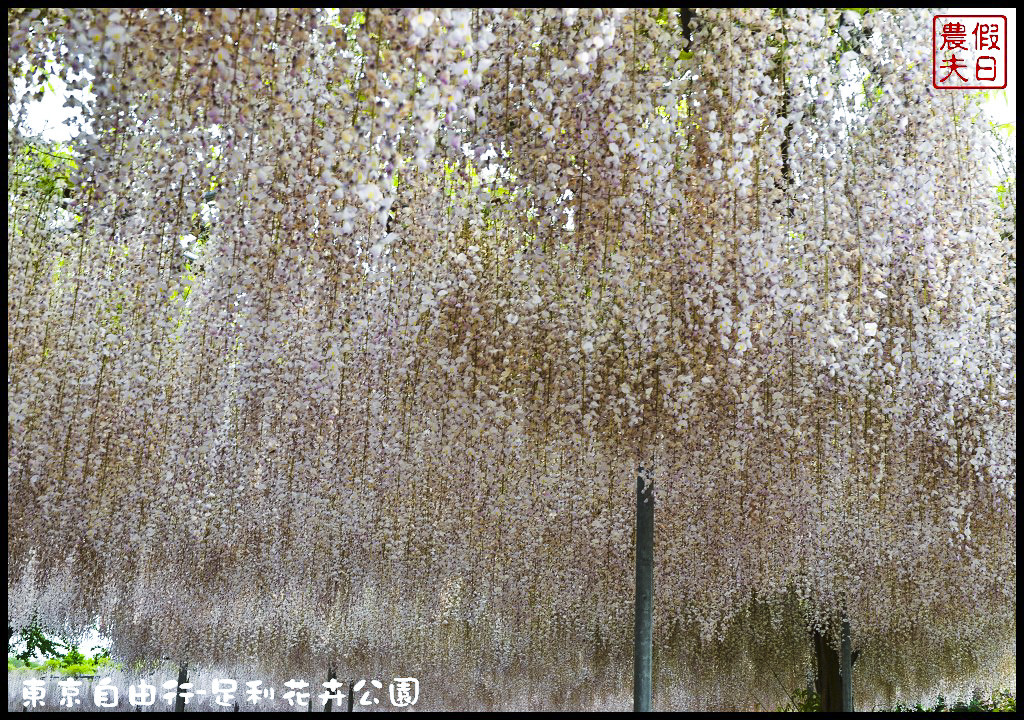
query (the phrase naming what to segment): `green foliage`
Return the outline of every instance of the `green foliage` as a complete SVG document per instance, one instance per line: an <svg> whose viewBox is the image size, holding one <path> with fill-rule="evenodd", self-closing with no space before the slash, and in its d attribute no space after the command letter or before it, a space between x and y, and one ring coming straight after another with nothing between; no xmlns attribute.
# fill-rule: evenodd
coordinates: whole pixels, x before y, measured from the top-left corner
<svg viewBox="0 0 1024 720"><path fill-rule="evenodd" d="M15 644L20 641L25 643L26 647L23 651L13 656L24 663L28 663L37 651L44 657L52 657L60 654L64 649L61 643L47 636L38 622L37 618L33 617L31 624L17 632L9 626L9 639L8 648L9 658L12 654Z"/></svg>
<svg viewBox="0 0 1024 720"><path fill-rule="evenodd" d="M22 660L21 658L9 656L8 665L9 672L28 671L34 671L43 668L42 664L31 661Z"/></svg>
<svg viewBox="0 0 1024 720"><path fill-rule="evenodd" d="M77 663L61 669L62 674L73 676L86 675L95 675L95 666L91 664L85 664Z"/></svg>
<svg viewBox="0 0 1024 720"><path fill-rule="evenodd" d="M925 706L919 703L911 707L900 703L890 708L879 708L883 712L1015 712L1015 694L1005 690L994 693L990 698L985 698L977 694L969 700L957 700L950 703L940 695L933 706ZM820 697L814 692L799 688L791 693L787 702L777 708L777 712L821 712Z"/></svg>
<svg viewBox="0 0 1024 720"><path fill-rule="evenodd" d="M62 659L61 662L62 666L69 667L83 663L86 659L84 655L75 647L71 647Z"/></svg>
<svg viewBox="0 0 1024 720"><path fill-rule="evenodd" d="M940 695L934 705L927 707L918 702L913 708L899 703L893 707L883 709L884 712L1015 712L1015 694L1005 690L994 693L990 698L984 698L977 694L969 700L957 700L949 703Z"/></svg>
<svg viewBox="0 0 1024 720"><path fill-rule="evenodd" d="M993 128L1004 131L1008 137L1013 135L1015 131L1015 122L1000 123L998 124L993 122L992 125Z"/></svg>
<svg viewBox="0 0 1024 720"><path fill-rule="evenodd" d="M103 668L108 667L122 670L122 665L111 662L108 650L102 650L90 659L73 646L67 653L60 657L51 657L40 663L18 657L9 656L8 663L8 669L13 672L22 671L42 671L52 673L59 673L66 676L95 675L101 673Z"/></svg>
<svg viewBox="0 0 1024 720"><path fill-rule="evenodd" d="M819 695L806 689L798 689L791 693L786 704L777 708L777 712L817 712L821 711L821 703Z"/></svg>
<svg viewBox="0 0 1024 720"><path fill-rule="evenodd" d="M35 178L35 184L48 201L55 193L67 197L72 186L71 173L78 168L68 148L59 143L43 144L29 143L24 146L25 156L19 155L15 160L15 174L22 174L32 170Z"/></svg>
<svg viewBox="0 0 1024 720"><path fill-rule="evenodd" d="M997 197L1001 207L1005 208L1007 203L1007 198L1011 189L1009 181L998 184L996 189Z"/></svg>
<svg viewBox="0 0 1024 720"><path fill-rule="evenodd" d="M120 670L121 666L112 662L108 650L98 646L91 648L96 653L92 658L88 657L66 638L61 642L49 637L34 618L32 623L27 627L17 632L9 625L8 662L8 671L35 671L58 672L64 675L96 675L99 669L109 665ZM23 641L27 647L17 654L13 653L15 645ZM41 662L36 662L31 659L37 653L46 659Z"/></svg>

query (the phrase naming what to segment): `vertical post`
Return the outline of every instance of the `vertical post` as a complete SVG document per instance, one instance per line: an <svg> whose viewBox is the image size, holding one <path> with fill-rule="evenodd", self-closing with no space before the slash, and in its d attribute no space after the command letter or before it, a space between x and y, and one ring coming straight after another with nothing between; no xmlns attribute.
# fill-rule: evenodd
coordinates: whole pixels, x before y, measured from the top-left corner
<svg viewBox="0 0 1024 720"><path fill-rule="evenodd" d="M177 679L178 691L175 700L175 712L184 712L185 699L181 687L184 684L188 683L187 667L187 663L183 663L179 668L178 681Z"/></svg>
<svg viewBox="0 0 1024 720"><path fill-rule="evenodd" d="M853 712L852 642L849 619L845 615L842 621L841 642L841 711L846 712Z"/></svg>
<svg viewBox="0 0 1024 720"><path fill-rule="evenodd" d="M653 563L654 514L653 483L652 479L645 489L645 481L649 480L649 474L640 466L637 481L636 532L636 567L634 638L634 712L647 712L651 711L652 631Z"/></svg>
<svg viewBox="0 0 1024 720"><path fill-rule="evenodd" d="M324 712L332 712L332 700L328 699L325 704ZM329 669L328 676L328 684L333 680L335 676L335 672L333 668ZM330 693L337 690L332 689L327 691Z"/></svg>
<svg viewBox="0 0 1024 720"><path fill-rule="evenodd" d="M348 684L347 710L349 712L353 712L353 682L350 680Z"/></svg>

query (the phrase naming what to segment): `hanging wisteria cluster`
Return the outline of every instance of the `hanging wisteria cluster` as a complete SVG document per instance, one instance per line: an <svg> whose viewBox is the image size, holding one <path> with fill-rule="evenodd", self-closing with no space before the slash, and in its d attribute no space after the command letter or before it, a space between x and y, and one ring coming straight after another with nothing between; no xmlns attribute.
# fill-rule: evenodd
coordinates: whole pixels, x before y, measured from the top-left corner
<svg viewBox="0 0 1024 720"><path fill-rule="evenodd" d="M999 195L989 170L999 149L970 92L931 88L930 13L737 10L306 10L9 10L9 121L20 115L12 85L56 59L88 126L75 141L69 221L24 169L27 139L9 131L8 448L9 625L39 619L78 632L97 619L119 658L259 667L277 673L392 670L416 676L437 706L583 705L630 692L635 481L641 466L655 484L655 699L665 707L741 707L804 685L812 666L811 627L836 638L838 617L848 617L857 649L857 701L917 692L991 671L1015 636L1015 190ZM203 234L186 263L178 238Z"/></svg>

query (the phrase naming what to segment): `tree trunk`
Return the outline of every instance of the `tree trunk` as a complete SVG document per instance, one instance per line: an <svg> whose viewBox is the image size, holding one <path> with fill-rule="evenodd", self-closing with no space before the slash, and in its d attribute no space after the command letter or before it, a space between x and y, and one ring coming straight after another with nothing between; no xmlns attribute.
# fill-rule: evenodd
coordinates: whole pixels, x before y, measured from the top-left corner
<svg viewBox="0 0 1024 720"><path fill-rule="evenodd" d="M815 689L820 699L822 712L842 712L842 688L839 652L830 645L826 637L817 630L814 630L814 647L817 664L817 674L815 680Z"/></svg>

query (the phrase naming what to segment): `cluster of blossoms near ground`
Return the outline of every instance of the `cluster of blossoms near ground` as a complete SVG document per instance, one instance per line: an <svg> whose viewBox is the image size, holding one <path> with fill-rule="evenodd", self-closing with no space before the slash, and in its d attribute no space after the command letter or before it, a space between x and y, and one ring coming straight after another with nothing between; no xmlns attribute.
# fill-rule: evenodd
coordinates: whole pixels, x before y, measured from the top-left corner
<svg viewBox="0 0 1024 720"><path fill-rule="evenodd" d="M9 131L8 450L9 625L40 619L78 631L97 618L117 657L260 666L266 672L418 675L426 691L502 708L527 697L558 706L628 691L631 668L634 491L638 467L647 467L655 492L655 706L722 707L804 686L811 663L810 627L836 637L837 617L849 617L858 657L856 696L866 702L990 674L1015 638L1015 167L994 180L990 169L1006 158L970 92L931 88L931 14L916 11L402 10L77 10L9 11L9 121L19 119L14 78L36 87L51 55L71 88L86 125L75 141L67 210L39 192L24 136ZM179 237L203 236L183 262Z"/></svg>

